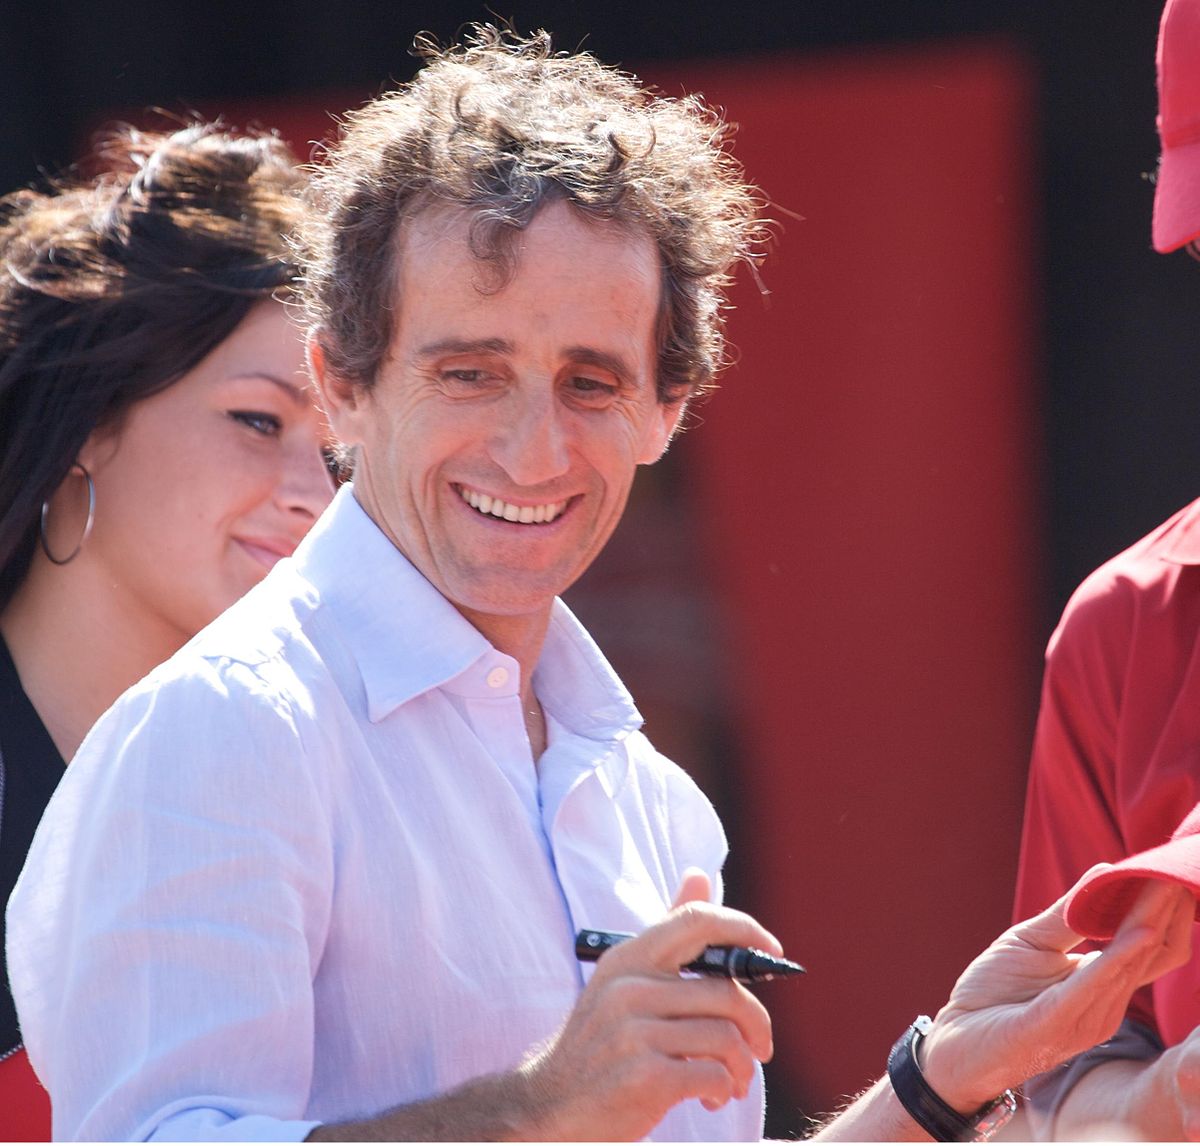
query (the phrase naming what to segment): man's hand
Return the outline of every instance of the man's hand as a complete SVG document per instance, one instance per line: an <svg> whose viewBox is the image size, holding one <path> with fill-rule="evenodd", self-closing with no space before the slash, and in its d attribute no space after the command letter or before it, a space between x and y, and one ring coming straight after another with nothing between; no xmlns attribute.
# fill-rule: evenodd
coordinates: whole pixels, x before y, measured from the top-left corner
<svg viewBox="0 0 1200 1146"><path fill-rule="evenodd" d="M557 1037L522 1066L538 1129L537 1136L562 1140L643 1138L677 1102L698 1097L709 1110L746 1095L757 1063L772 1055L771 1023L763 1005L740 983L712 978L681 979L678 968L697 957L706 945L749 945L781 956L780 943L747 915L708 903L709 881L701 872L686 873L672 911L659 923L602 955L590 982Z"/></svg>
<svg viewBox="0 0 1200 1146"><path fill-rule="evenodd" d="M708 903L711 883L703 873L691 868L684 877L672 909L662 921L605 953L559 1033L514 1071L482 1076L438 1097L391 1109L372 1119L318 1126L308 1138L314 1141L630 1140L644 1138L676 1103L695 1097L711 1110L747 1093L757 1061L766 1061L772 1054L770 1022L763 1005L738 982L709 978L682 978L678 970L709 945L753 946L781 956L780 943L747 915Z"/></svg>
<svg viewBox="0 0 1200 1146"><path fill-rule="evenodd" d="M1116 1031L1134 990L1188 960L1195 905L1191 893L1173 884L1150 882L1104 952L1069 954L1081 940L1063 921L1064 898L1041 914L1006 931L964 971L921 1047L922 1067L930 1084L946 1102L965 1113L973 1112L1003 1091L1110 1037Z"/></svg>

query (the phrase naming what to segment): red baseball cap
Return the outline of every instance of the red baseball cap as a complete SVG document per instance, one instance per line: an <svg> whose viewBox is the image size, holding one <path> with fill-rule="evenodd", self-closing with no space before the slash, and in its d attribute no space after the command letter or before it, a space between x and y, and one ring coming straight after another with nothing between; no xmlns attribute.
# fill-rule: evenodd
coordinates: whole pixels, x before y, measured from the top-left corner
<svg viewBox="0 0 1200 1146"><path fill-rule="evenodd" d="M1163 253L1174 251L1200 236L1200 0L1166 0L1161 22L1156 56L1159 100L1158 128L1161 144L1161 154L1157 177L1152 228L1154 248Z"/></svg>
<svg viewBox="0 0 1200 1146"><path fill-rule="evenodd" d="M1156 879L1182 884L1200 897L1200 804L1198 804L1174 832L1168 842L1129 857L1114 865L1100 867L1087 874L1072 890L1064 911L1067 925L1078 934L1095 939L1109 939L1114 935L1147 880Z"/></svg>

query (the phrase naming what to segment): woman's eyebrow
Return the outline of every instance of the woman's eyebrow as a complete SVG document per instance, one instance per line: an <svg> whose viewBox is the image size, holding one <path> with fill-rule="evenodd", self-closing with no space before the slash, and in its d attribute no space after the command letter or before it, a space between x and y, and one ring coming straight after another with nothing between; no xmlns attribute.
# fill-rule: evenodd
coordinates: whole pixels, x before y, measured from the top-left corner
<svg viewBox="0 0 1200 1146"><path fill-rule="evenodd" d="M230 379L260 379L271 383L283 390L293 402L299 405L306 405L311 403L312 399L311 387L306 384L291 381L276 375L263 371L252 370L232 374Z"/></svg>

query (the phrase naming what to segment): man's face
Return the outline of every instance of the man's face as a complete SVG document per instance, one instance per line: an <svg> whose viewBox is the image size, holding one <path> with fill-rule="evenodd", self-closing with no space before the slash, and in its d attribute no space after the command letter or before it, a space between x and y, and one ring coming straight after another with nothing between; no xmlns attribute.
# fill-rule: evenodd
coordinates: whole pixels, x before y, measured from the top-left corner
<svg viewBox="0 0 1200 1146"><path fill-rule="evenodd" d="M335 433L360 448L354 481L357 497L372 518L439 591L468 615L544 615L553 598L577 579L601 550L621 517L637 464L654 462L666 446L681 409L657 401L655 329L662 283L654 241L603 222L592 223L561 202L545 207L517 241L516 277L498 292L477 289L494 284L491 267L474 258L468 247L469 214L431 209L411 222L402 241L399 314L392 345L371 392L348 390L326 379Z"/></svg>

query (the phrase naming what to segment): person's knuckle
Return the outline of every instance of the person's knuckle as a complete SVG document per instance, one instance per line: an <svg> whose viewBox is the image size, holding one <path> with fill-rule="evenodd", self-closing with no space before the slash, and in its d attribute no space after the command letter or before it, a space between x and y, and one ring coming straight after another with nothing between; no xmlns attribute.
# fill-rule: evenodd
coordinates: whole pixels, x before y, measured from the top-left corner
<svg viewBox="0 0 1200 1146"><path fill-rule="evenodd" d="M737 1084L739 1091L747 1083L754 1070L756 1060L740 1037L733 1033L725 1036L719 1044L715 1056L728 1072Z"/></svg>
<svg viewBox="0 0 1200 1146"><path fill-rule="evenodd" d="M729 1020L718 1017L712 1017L706 1019L693 1021L692 1043L697 1048L697 1052L713 1057L722 1057L735 1053L735 1047L743 1043L739 1028Z"/></svg>
<svg viewBox="0 0 1200 1146"><path fill-rule="evenodd" d="M695 1058L683 1060L689 1093L693 1096L702 1096L710 1100L722 1102L728 1101L734 1095L734 1084L732 1076L723 1063L710 1059Z"/></svg>
<svg viewBox="0 0 1200 1146"><path fill-rule="evenodd" d="M738 998L744 1013L750 1022L770 1028L771 1020L769 1012L761 1000L743 987Z"/></svg>
<svg viewBox="0 0 1200 1146"><path fill-rule="evenodd" d="M638 1071L646 1068L646 1061L650 1056L654 1030L654 1024L649 1020L639 1016L633 1016L628 1018L619 1025L611 1042L616 1059L629 1063L630 1067Z"/></svg>
<svg viewBox="0 0 1200 1146"><path fill-rule="evenodd" d="M644 996L644 987L640 979L631 975L621 975L611 979L604 985L603 996L603 1004L610 1014L619 1019L639 1013L641 1001Z"/></svg>
<svg viewBox="0 0 1200 1146"><path fill-rule="evenodd" d="M736 1022L729 1018L721 1018L716 1020L716 1031L719 1043L731 1047L744 1045L741 1027Z"/></svg>
<svg viewBox="0 0 1200 1146"><path fill-rule="evenodd" d="M675 908L673 915L686 927L691 928L706 925L712 918L713 906L705 901L690 901Z"/></svg>
<svg viewBox="0 0 1200 1146"><path fill-rule="evenodd" d="M1193 1102L1200 1104L1200 1054L1193 1048L1189 1048L1185 1053L1181 1055L1176 1067L1176 1078L1179 1089L1188 1096L1194 1096ZM1198 1114L1200 1114L1200 1105L1198 1106Z"/></svg>
<svg viewBox="0 0 1200 1146"><path fill-rule="evenodd" d="M769 1044L772 1040L773 1024L769 1013L762 1002L747 993L749 1001L742 1000L738 1008L731 1016L738 1026L747 1042L754 1044Z"/></svg>
<svg viewBox="0 0 1200 1146"><path fill-rule="evenodd" d="M714 977L705 977L694 980L698 993L704 994L704 1005L717 1014L731 1016L737 1011L740 1000L740 992L745 992L745 988L733 980Z"/></svg>

